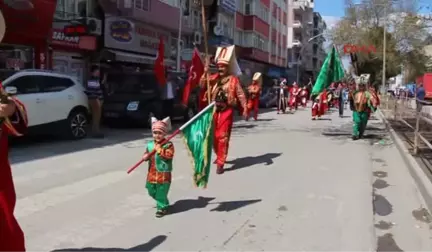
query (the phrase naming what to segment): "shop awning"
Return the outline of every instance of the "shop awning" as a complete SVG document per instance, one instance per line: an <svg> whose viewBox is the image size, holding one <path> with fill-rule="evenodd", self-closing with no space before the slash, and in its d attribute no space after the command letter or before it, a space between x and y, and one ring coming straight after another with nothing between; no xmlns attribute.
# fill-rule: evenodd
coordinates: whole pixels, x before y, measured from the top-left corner
<svg viewBox="0 0 432 252"><path fill-rule="evenodd" d="M107 50L110 52L114 54L115 54L115 61L125 62L143 64L154 64L156 57L149 56L131 53L123 52L115 50ZM176 65L175 61L169 59L165 59L165 63L167 66L171 66Z"/></svg>

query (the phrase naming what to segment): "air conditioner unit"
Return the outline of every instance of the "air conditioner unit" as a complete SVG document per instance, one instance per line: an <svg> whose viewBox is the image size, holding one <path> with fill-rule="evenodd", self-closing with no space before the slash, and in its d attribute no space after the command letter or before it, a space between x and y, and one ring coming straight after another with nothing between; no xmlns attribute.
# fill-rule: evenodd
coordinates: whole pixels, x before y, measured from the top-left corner
<svg viewBox="0 0 432 252"><path fill-rule="evenodd" d="M86 24L88 28L88 33L90 34L99 36L102 35L102 21L96 18L87 18L86 23Z"/></svg>
<svg viewBox="0 0 432 252"><path fill-rule="evenodd" d="M197 31L195 31L194 34L193 39L193 43L197 45L200 45L202 41L202 36L201 32Z"/></svg>

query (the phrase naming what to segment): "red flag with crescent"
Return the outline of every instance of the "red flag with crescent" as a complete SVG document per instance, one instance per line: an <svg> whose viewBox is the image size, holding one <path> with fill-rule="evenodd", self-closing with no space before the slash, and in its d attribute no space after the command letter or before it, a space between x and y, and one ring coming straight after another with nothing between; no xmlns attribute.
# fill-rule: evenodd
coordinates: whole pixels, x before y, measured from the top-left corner
<svg viewBox="0 0 432 252"><path fill-rule="evenodd" d="M188 104L190 94L191 90L192 90L199 85L199 83L200 79L204 72L204 65L202 61L198 50L195 48L193 53L191 66L190 67L187 81L183 91L183 96L182 103L187 106Z"/></svg>

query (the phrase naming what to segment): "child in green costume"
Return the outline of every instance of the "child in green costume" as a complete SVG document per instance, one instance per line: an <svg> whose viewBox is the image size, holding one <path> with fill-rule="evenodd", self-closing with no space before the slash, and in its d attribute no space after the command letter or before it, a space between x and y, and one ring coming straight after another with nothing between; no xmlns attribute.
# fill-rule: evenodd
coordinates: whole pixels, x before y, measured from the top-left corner
<svg viewBox="0 0 432 252"><path fill-rule="evenodd" d="M156 209L157 207L156 217L160 218L167 214L167 210L169 205L168 194L171 183L172 162L174 154L174 147L173 143L169 141L165 143L165 138L170 126L170 119L168 117L160 121L155 118L152 118L152 125L153 141L148 142L144 156L144 160L149 161L149 165L147 179L146 187L150 196L156 201ZM150 155L154 149L156 154Z"/></svg>

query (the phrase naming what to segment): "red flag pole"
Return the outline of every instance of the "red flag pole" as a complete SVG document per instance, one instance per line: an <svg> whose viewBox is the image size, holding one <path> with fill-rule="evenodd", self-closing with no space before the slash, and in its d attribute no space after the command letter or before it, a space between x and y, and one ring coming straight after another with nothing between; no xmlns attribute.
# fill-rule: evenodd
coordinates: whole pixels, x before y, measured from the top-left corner
<svg viewBox="0 0 432 252"><path fill-rule="evenodd" d="M170 141L171 140L180 133L184 129L188 126L198 118L204 113L208 110L212 108L215 104L215 102L212 102L201 111L198 113L187 122L181 126L181 127L176 130L162 142L162 145ZM129 174L143 163L145 160L142 158L141 160L137 162L137 163L127 170L128 175ZM156 152L156 150L154 150L148 154L151 156L155 154Z"/></svg>

